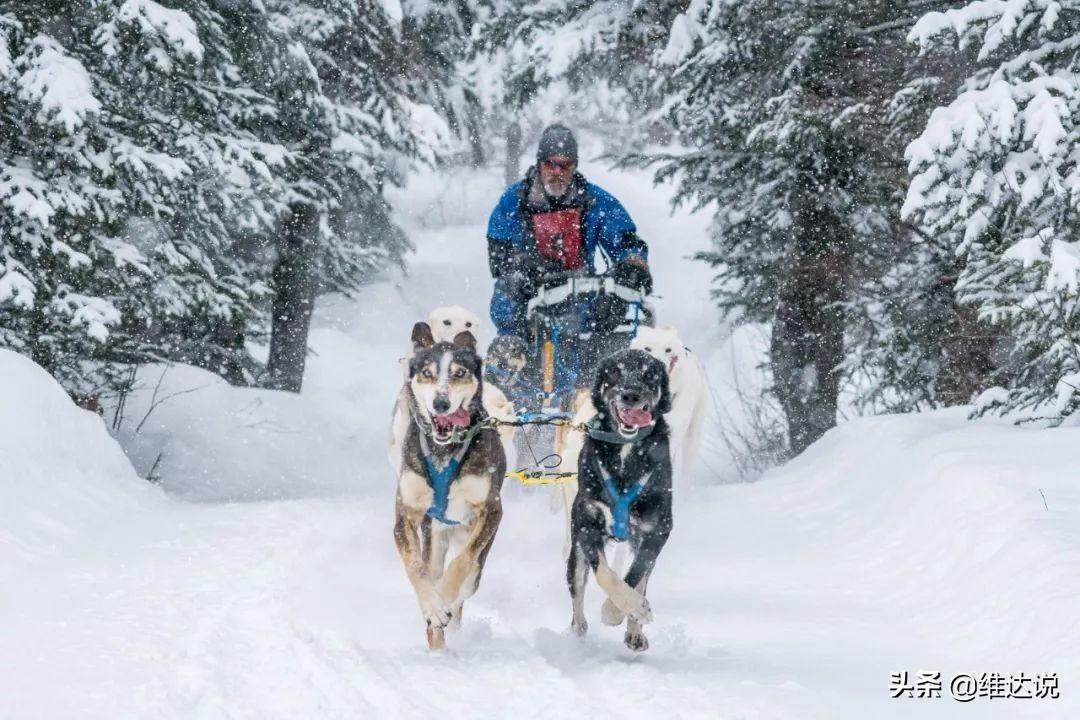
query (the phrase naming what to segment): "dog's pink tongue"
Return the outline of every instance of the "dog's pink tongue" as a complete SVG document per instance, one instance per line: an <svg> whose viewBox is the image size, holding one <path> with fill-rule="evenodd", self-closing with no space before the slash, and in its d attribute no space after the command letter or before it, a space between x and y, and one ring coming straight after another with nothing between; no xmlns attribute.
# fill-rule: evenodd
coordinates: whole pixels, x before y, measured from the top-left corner
<svg viewBox="0 0 1080 720"><path fill-rule="evenodd" d="M468 410L464 408L459 408L456 412L443 415L437 415L435 418L436 427L441 430L451 428L455 426L463 427L469 425L470 416Z"/></svg>
<svg viewBox="0 0 1080 720"><path fill-rule="evenodd" d="M652 423L652 416L650 412L644 409L626 408L619 408L618 411L619 420L625 425L635 427L641 427L646 426Z"/></svg>

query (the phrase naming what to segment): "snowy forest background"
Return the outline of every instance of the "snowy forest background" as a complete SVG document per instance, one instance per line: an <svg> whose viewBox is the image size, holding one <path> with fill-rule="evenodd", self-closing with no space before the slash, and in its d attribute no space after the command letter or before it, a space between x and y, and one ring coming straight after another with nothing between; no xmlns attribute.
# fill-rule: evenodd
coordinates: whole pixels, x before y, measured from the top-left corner
<svg viewBox="0 0 1080 720"><path fill-rule="evenodd" d="M604 135L612 161L676 183L678 201L713 212L713 250L699 257L715 269L711 300L733 320L769 324L771 393L787 417L789 450L798 453L835 424L839 398L866 414L974 403L975 411L1058 423L1080 408L1080 248L1076 236L1080 172L1080 0L893 1L773 0L478 0L451 2L420 0L24 0L0 3L0 345L32 357L84 405L124 391L142 362L177 361L208 369L235 384L299 391L314 300L319 293L355 291L387 267L401 264L410 247L383 194L418 163L439 167L504 161L507 181L519 176L516 159L551 118Z"/></svg>

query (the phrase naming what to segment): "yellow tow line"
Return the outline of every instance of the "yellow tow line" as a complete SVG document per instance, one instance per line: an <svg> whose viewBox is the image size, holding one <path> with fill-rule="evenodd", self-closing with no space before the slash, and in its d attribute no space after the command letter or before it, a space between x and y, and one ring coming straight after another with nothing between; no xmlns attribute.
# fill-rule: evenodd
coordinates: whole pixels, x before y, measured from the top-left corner
<svg viewBox="0 0 1080 720"><path fill-rule="evenodd" d="M559 484L577 481L577 473L557 473L541 471L530 471L520 470L513 472L507 472L506 477L517 480L521 483L527 485L536 485Z"/></svg>

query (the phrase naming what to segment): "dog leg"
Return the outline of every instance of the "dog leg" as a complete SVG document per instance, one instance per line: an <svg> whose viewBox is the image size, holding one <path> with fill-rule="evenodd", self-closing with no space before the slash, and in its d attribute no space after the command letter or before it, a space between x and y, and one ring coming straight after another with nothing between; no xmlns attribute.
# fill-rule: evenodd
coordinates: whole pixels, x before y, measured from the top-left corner
<svg viewBox="0 0 1080 720"><path fill-rule="evenodd" d="M604 624L610 626L620 626L626 618L626 614L616 606L612 600L609 598L603 602L601 609L601 619Z"/></svg>
<svg viewBox="0 0 1080 720"><path fill-rule="evenodd" d="M647 535L643 538L625 578L625 583L637 589L644 598L650 576L660 552L667 541L670 533L669 529ZM643 631L641 619L631 616L628 621L624 641L627 647L636 652L641 652L648 649L648 641Z"/></svg>
<svg viewBox="0 0 1080 720"><path fill-rule="evenodd" d="M399 393L393 410L390 435L388 445L388 456L395 475L400 474L402 459L402 450L409 425L411 421L405 394L407 390L403 388Z"/></svg>
<svg viewBox="0 0 1080 720"><path fill-rule="evenodd" d="M451 608L451 619L447 627L451 630L457 630L461 627L463 619L463 601L460 601Z"/></svg>
<svg viewBox="0 0 1080 720"><path fill-rule="evenodd" d="M567 563L567 579L572 600L572 615L571 628L576 635L582 636L586 634L588 626L584 613L584 599L588 570L585 557L580 548L572 547Z"/></svg>
<svg viewBox="0 0 1080 720"><path fill-rule="evenodd" d="M652 613L648 602L644 596L628 584L613 571L607 563L602 553L596 571L597 582L606 593L614 605L626 615L636 619L644 624L652 621Z"/></svg>
<svg viewBox="0 0 1080 720"><path fill-rule="evenodd" d="M434 529L425 536L425 563L429 580L433 583L437 583L443 574L446 561L446 557L450 542L449 532L444 531L436 531Z"/></svg>
<svg viewBox="0 0 1080 720"><path fill-rule="evenodd" d="M642 624L634 618L630 618L627 623L627 628L624 638L624 642L627 647L635 652L642 652L648 649L649 645L643 630ZM648 581L648 574L637 584L636 589L645 597Z"/></svg>
<svg viewBox="0 0 1080 720"><path fill-rule="evenodd" d="M625 615L632 615L644 622L651 622L651 613L647 602L643 596L630 586L611 569L604 553L604 521L602 515L586 502L581 502L580 496L575 502L572 515L574 545L583 555L588 565L596 575L597 582L617 608Z"/></svg>
<svg viewBox="0 0 1080 720"><path fill-rule="evenodd" d="M427 536L430 531L430 519L426 518L419 522L409 514L399 502L394 530L395 543L403 562L407 576L415 591L423 617L428 625L429 648L438 649L437 644L432 643L432 628L437 628L441 638L441 629L449 621L450 611L428 576L423 549L426 543L430 549L431 540Z"/></svg>
<svg viewBox="0 0 1080 720"><path fill-rule="evenodd" d="M626 616L617 606L609 599L603 603L601 612L602 620L606 625L613 626L621 625ZM629 551L628 547L628 543L619 543L616 547L615 556L613 564L613 570L617 572L621 568L626 566L626 558Z"/></svg>
<svg viewBox="0 0 1080 720"><path fill-rule="evenodd" d="M439 584L439 595L450 599L451 604L458 604L473 594L477 588L484 560L492 543L502 516L501 502L497 499L479 508L468 537L459 555L450 562Z"/></svg>
<svg viewBox="0 0 1080 720"><path fill-rule="evenodd" d="M433 651L445 649L445 631L443 627L433 625L429 623L426 630L429 649Z"/></svg>
<svg viewBox="0 0 1080 720"><path fill-rule="evenodd" d="M456 630L460 629L462 623L463 601L460 600L451 606L451 618L447 626L447 630ZM443 555L440 561L439 572L439 579L433 579L436 583L442 577L446 559L446 552L452 543L451 537L459 534L466 535L467 531L460 529L460 525L454 531L443 533L446 541L443 547Z"/></svg>
<svg viewBox="0 0 1080 720"><path fill-rule="evenodd" d="M578 481L569 481L556 486L556 491L561 496L562 504L565 514L565 521L566 531L565 542L563 550L564 557L569 559L572 551L572 527L571 516L573 504L578 490Z"/></svg>
<svg viewBox="0 0 1080 720"><path fill-rule="evenodd" d="M614 606L625 615L634 617L645 623L651 622L652 617L648 602L639 592L629 585L611 569L604 554L602 537L595 532L589 534L598 536L591 542L583 542L579 538L579 543L589 564L595 573L597 582L608 596Z"/></svg>

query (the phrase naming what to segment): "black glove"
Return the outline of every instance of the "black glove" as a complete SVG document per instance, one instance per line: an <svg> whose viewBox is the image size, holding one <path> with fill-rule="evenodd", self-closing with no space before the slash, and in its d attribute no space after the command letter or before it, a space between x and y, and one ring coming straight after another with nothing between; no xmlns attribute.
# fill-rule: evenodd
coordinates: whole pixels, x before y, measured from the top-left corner
<svg viewBox="0 0 1080 720"><path fill-rule="evenodd" d="M505 286L508 293L519 300L524 301L532 298L536 292L536 282L527 274L518 269L505 272L501 279Z"/></svg>
<svg viewBox="0 0 1080 720"><path fill-rule="evenodd" d="M560 270L558 263L545 260L535 253L525 252L516 254L511 258L508 271L504 274L508 287L521 298L526 299L532 298L545 279Z"/></svg>
<svg viewBox="0 0 1080 720"><path fill-rule="evenodd" d="M635 258L621 260L615 265L610 274L616 283L623 286L641 290L647 295L652 292L653 284L651 275L646 264L640 259Z"/></svg>

